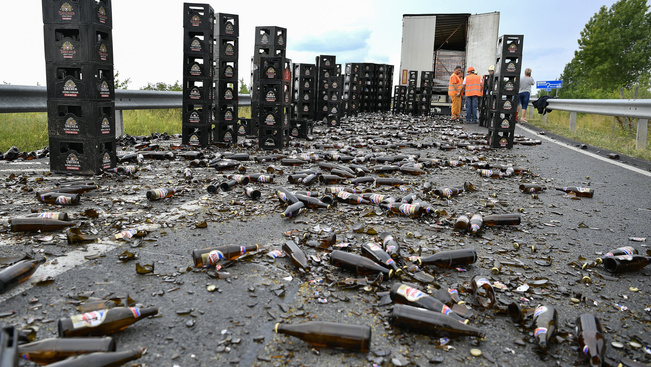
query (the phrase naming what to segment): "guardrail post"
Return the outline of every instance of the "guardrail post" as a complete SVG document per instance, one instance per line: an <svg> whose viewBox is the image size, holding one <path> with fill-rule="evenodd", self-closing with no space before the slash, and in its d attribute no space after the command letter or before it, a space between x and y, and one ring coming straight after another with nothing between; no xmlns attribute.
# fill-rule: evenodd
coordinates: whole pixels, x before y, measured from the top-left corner
<svg viewBox="0 0 651 367"><path fill-rule="evenodd" d="M123 111L121 110L115 110L115 126L116 138L118 138L124 135L123 113Z"/></svg>
<svg viewBox="0 0 651 367"><path fill-rule="evenodd" d="M529 119L533 119L533 113L534 109L533 106L530 110L529 108Z"/></svg>
<svg viewBox="0 0 651 367"><path fill-rule="evenodd" d="M645 149L647 144L648 124L649 119L638 119L637 129L636 144L636 149L641 150Z"/></svg>
<svg viewBox="0 0 651 367"><path fill-rule="evenodd" d="M576 132L577 113L575 112L570 112L570 117L569 128L571 132Z"/></svg>
<svg viewBox="0 0 651 367"><path fill-rule="evenodd" d="M548 114L545 113L542 117L542 123L546 124L547 122L547 118Z"/></svg>

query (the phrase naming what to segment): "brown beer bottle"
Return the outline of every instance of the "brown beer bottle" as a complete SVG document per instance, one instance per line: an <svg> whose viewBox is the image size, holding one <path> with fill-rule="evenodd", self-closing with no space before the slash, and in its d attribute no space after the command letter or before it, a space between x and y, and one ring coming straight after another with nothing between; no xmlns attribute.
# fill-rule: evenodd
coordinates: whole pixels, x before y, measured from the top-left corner
<svg viewBox="0 0 651 367"><path fill-rule="evenodd" d="M307 196L302 194L297 193L296 192L295 197L305 205L305 207L313 209L319 208L323 208L330 209L330 206L319 199L314 197Z"/></svg>
<svg viewBox="0 0 651 367"><path fill-rule="evenodd" d="M126 362L140 358L142 356L143 350L137 349L132 350L115 352L98 352L76 356L48 365L51 367L86 367L90 366L97 367L115 367L124 365Z"/></svg>
<svg viewBox="0 0 651 367"><path fill-rule="evenodd" d="M295 242L290 240L285 242L282 247L283 251L287 253L293 263L298 267L304 269L309 269L309 264L307 258L305 254L298 246Z"/></svg>
<svg viewBox="0 0 651 367"><path fill-rule="evenodd" d="M91 235L87 235L82 233L80 228L77 227L73 228L67 228L66 233L67 239L69 244L73 244L96 241L99 237Z"/></svg>
<svg viewBox="0 0 651 367"><path fill-rule="evenodd" d="M630 246L624 246L626 247L622 247L611 250L605 254L601 257L596 259L595 262L598 264L602 264L606 258L610 258L615 256L626 255L636 255L638 254L638 250Z"/></svg>
<svg viewBox="0 0 651 367"><path fill-rule="evenodd" d="M554 307L542 305L536 308L533 316L534 334L534 338L538 343L542 351L546 353L549 342L552 341L555 335L558 322L557 312Z"/></svg>
<svg viewBox="0 0 651 367"><path fill-rule="evenodd" d="M443 251L424 257L420 257L416 260L418 265L435 265L444 268L452 268L472 264L476 262L478 257L476 251L473 249L457 249L455 250Z"/></svg>
<svg viewBox="0 0 651 367"><path fill-rule="evenodd" d="M380 207L393 213L406 216L413 218L419 217L422 213L421 206L416 204L416 205L409 204L396 202L389 202L385 201L380 203Z"/></svg>
<svg viewBox="0 0 651 367"><path fill-rule="evenodd" d="M63 212L46 212L42 213L32 213L24 215L21 217L28 218L38 218L53 219L57 220L68 221L69 217L67 213Z"/></svg>
<svg viewBox="0 0 651 367"><path fill-rule="evenodd" d="M532 184L526 183L528 184L520 184L518 189L524 193L534 193L542 191L546 189L544 186L536 184Z"/></svg>
<svg viewBox="0 0 651 367"><path fill-rule="evenodd" d="M393 277L394 273L394 270L383 267L372 260L357 254L337 250L333 250L330 255L330 263L335 266L354 272L361 275L374 275L381 272L389 278Z"/></svg>
<svg viewBox="0 0 651 367"><path fill-rule="evenodd" d="M42 257L38 259L26 260L22 260L10 266L0 270L0 294L6 290L26 280L33 275L33 274L40 265L46 261L46 259Z"/></svg>
<svg viewBox="0 0 651 367"><path fill-rule="evenodd" d="M275 332L293 336L301 339L313 346L320 347L343 349L351 351L368 352L371 340L371 328L363 325L353 325L340 323L313 321L300 324L291 324L277 323L274 328Z"/></svg>
<svg viewBox="0 0 651 367"><path fill-rule="evenodd" d="M577 335L579 346L579 354L584 356L589 362L592 367L601 366L604 360L606 344L601 325L598 319L591 314L581 314L575 322L575 334Z"/></svg>
<svg viewBox="0 0 651 367"><path fill-rule="evenodd" d="M146 194L147 199L151 201L154 201L171 197L177 193L177 190L174 188L158 188L160 189L155 189L147 191Z"/></svg>
<svg viewBox="0 0 651 367"><path fill-rule="evenodd" d="M594 194L594 190L590 188L578 187L557 187L554 189L568 193L572 193L576 195L578 197L583 197L592 198Z"/></svg>
<svg viewBox="0 0 651 367"><path fill-rule="evenodd" d="M196 267L213 266L222 260L227 261L232 261L250 252L258 251L260 249L258 245L239 246L237 245L227 245L223 246L193 250L192 254L193 260Z"/></svg>
<svg viewBox="0 0 651 367"><path fill-rule="evenodd" d="M22 358L38 364L49 364L57 362L73 356L97 352L114 352L116 349L116 344L112 337L100 337L92 338L49 338L25 344L19 344L17 350Z"/></svg>
<svg viewBox="0 0 651 367"><path fill-rule="evenodd" d="M392 258L396 259L400 257L400 246L391 234L387 232L382 232L378 235L381 240L383 244L384 249Z"/></svg>
<svg viewBox="0 0 651 367"><path fill-rule="evenodd" d="M155 307L144 308L130 307L117 307L109 309L101 310L80 314L74 315L70 317L59 319L58 324L58 337L100 336L106 335L118 332L143 319L150 316L156 315L159 310Z"/></svg>
<svg viewBox="0 0 651 367"><path fill-rule="evenodd" d="M256 200L260 198L261 196L261 192L258 190L251 187L245 187L244 190L245 195L254 200Z"/></svg>
<svg viewBox="0 0 651 367"><path fill-rule="evenodd" d="M512 321L516 323L523 324L532 317L536 309L534 308L522 308L515 302L513 302L508 305L507 311Z"/></svg>
<svg viewBox="0 0 651 367"><path fill-rule="evenodd" d="M37 197L49 193L67 193L82 194L94 190L98 188L98 186L94 184L90 185L75 185L59 187L50 189L42 190L38 191L36 194Z"/></svg>
<svg viewBox="0 0 651 367"><path fill-rule="evenodd" d="M372 260L377 263L390 269L393 269L396 274L402 272L393 258L379 246L374 243L370 242L361 245L361 251L362 255Z"/></svg>
<svg viewBox="0 0 651 367"><path fill-rule="evenodd" d="M487 226L504 225L518 225L521 223L521 219L520 215L512 213L507 214L500 214L488 215L483 218L483 224Z"/></svg>
<svg viewBox="0 0 651 367"><path fill-rule="evenodd" d="M280 187L276 189L276 194L281 202L286 204L289 205L297 203L299 201L294 194L290 192L290 191L283 187Z"/></svg>
<svg viewBox="0 0 651 367"><path fill-rule="evenodd" d="M460 232L464 232L468 230L470 219L465 215L461 215L455 220L454 227L455 230Z"/></svg>
<svg viewBox="0 0 651 367"><path fill-rule="evenodd" d="M80 194L68 193L49 192L44 194L37 197L39 201L49 204L68 205L79 205L80 201Z"/></svg>
<svg viewBox="0 0 651 367"><path fill-rule="evenodd" d="M402 304L394 304L390 319L392 324L412 331L416 331L426 334L456 336L474 336L482 338L486 335L482 330L457 321L440 313L426 309Z"/></svg>
<svg viewBox="0 0 651 367"><path fill-rule="evenodd" d="M357 205L358 204L370 204L370 202L359 195L344 191L340 191L334 194L336 198L335 199L340 202L348 203Z"/></svg>
<svg viewBox="0 0 651 367"><path fill-rule="evenodd" d="M496 301L495 297L495 293L493 288L489 281L481 276L475 275L471 281L472 289L474 293L475 297L479 302L481 306L488 309L493 307Z"/></svg>
<svg viewBox="0 0 651 367"><path fill-rule="evenodd" d="M375 186L399 186L409 184L409 182L404 180L393 178L386 178L378 177L380 178L375 178Z"/></svg>
<svg viewBox="0 0 651 367"><path fill-rule="evenodd" d="M302 212L305 207L305 204L301 201L299 201L287 207L283 213L280 214L281 218L289 218L296 217Z"/></svg>
<svg viewBox="0 0 651 367"><path fill-rule="evenodd" d="M348 179L347 178L335 175L329 174L327 175L320 175L319 177L319 181L323 184L329 185L332 184L340 184L346 181Z"/></svg>
<svg viewBox="0 0 651 367"><path fill-rule="evenodd" d="M473 235L477 235L481 229L483 225L483 220L481 215L479 214L475 214L470 218L469 223L469 232Z"/></svg>
<svg viewBox="0 0 651 367"><path fill-rule="evenodd" d="M620 255L616 256L605 258L603 264L605 269L610 272L615 273L626 272L631 271L635 271L645 267L651 262L651 257L646 256L642 255Z"/></svg>
<svg viewBox="0 0 651 367"><path fill-rule="evenodd" d="M429 295L413 287L401 283L397 283L390 289L390 297L393 302L403 304L414 306L427 309L450 317L461 323L467 323L468 321L453 311L444 303L436 298Z"/></svg>
<svg viewBox="0 0 651 367"><path fill-rule="evenodd" d="M57 230L76 225L76 223L72 222L54 219L28 217L30 218L10 218L9 220L11 232L41 232Z"/></svg>

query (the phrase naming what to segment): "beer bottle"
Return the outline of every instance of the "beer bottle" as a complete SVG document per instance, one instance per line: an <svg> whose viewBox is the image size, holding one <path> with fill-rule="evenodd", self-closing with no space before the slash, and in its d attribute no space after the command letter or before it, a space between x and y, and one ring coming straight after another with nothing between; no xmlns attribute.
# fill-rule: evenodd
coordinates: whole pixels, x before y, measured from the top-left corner
<svg viewBox="0 0 651 367"><path fill-rule="evenodd" d="M483 224L487 226L504 225L518 225L521 223L521 219L520 215L512 213L507 214L498 214L488 215L483 218Z"/></svg>
<svg viewBox="0 0 651 367"><path fill-rule="evenodd" d="M11 218L8 220L10 224L10 232L41 232L57 230L76 225L74 222L45 218L25 217L27 218Z"/></svg>
<svg viewBox="0 0 651 367"><path fill-rule="evenodd" d="M245 195L249 197L254 200L256 200L260 198L261 196L261 192L251 187L245 187L244 190Z"/></svg>
<svg viewBox="0 0 651 367"><path fill-rule="evenodd" d="M555 337L558 320L557 312L554 307L542 305L537 307L533 314L534 338L538 343L542 351L546 353L549 342Z"/></svg>
<svg viewBox="0 0 651 367"><path fill-rule="evenodd" d="M606 344L600 321L591 314L581 314L575 322L575 333L578 338L580 355L582 355L587 358L591 366L601 366L604 360Z"/></svg>
<svg viewBox="0 0 651 367"><path fill-rule="evenodd" d="M305 208L305 204L301 201L299 201L295 203L288 206L283 213L280 214L281 218L288 218L297 217L303 210L301 209Z"/></svg>
<svg viewBox="0 0 651 367"><path fill-rule="evenodd" d="M483 220L481 215L479 214L475 214L470 218L469 225L469 232L473 235L477 235L481 229L483 224Z"/></svg>
<svg viewBox="0 0 651 367"><path fill-rule="evenodd" d="M390 320L394 325L426 334L454 336L474 336L482 338L486 335L482 330L457 321L440 313L423 308L400 304L394 304Z"/></svg>
<svg viewBox="0 0 651 367"><path fill-rule="evenodd" d="M463 188L459 187L454 187L452 188L439 188L434 190L434 195L435 195L441 198L450 198L459 194L463 192Z"/></svg>
<svg viewBox="0 0 651 367"><path fill-rule="evenodd" d="M400 258L400 246L394 238L389 232L382 232L378 235L381 240L385 251L394 259Z"/></svg>
<svg viewBox="0 0 651 367"><path fill-rule="evenodd" d="M489 281L481 276L475 275L471 281L472 289L474 293L475 297L479 302L482 307L487 308L492 308L495 303L495 295L494 290L492 286Z"/></svg>
<svg viewBox="0 0 651 367"><path fill-rule="evenodd" d="M369 201L374 204L379 204L384 201L390 202L394 202L398 201L394 198L387 195L376 194L372 193L364 193L360 195L365 199Z"/></svg>
<svg viewBox="0 0 651 367"><path fill-rule="evenodd" d="M456 303L461 305L466 303L463 301L459 298L458 290L450 288L446 289L442 288L438 288L433 294L433 296L450 307L453 307Z"/></svg>
<svg viewBox="0 0 651 367"><path fill-rule="evenodd" d="M58 333L59 337L98 336L108 335L123 330L132 324L152 315L156 315L159 310L155 307L144 308L130 307L116 307L109 309L101 310L80 314L74 315L70 317L59 319L58 324Z"/></svg>
<svg viewBox="0 0 651 367"><path fill-rule="evenodd" d="M479 170L479 175L484 177L497 178L503 178L503 174L501 171L497 170L486 169L483 169Z"/></svg>
<svg viewBox="0 0 651 367"><path fill-rule="evenodd" d="M302 184L307 185L311 185L319 181L318 180L318 179L321 174L319 173L310 173L312 174L307 174L302 180Z"/></svg>
<svg viewBox="0 0 651 367"><path fill-rule="evenodd" d="M373 183L375 182L375 178L368 176L361 176L363 177L358 177L354 179L350 180L350 183L354 185L362 184L367 183Z"/></svg>
<svg viewBox="0 0 651 367"><path fill-rule="evenodd" d="M74 228L67 228L66 233L67 240L69 244L75 244L87 242L91 242L95 241L100 237L89 235L83 234L80 228L76 227Z"/></svg>
<svg viewBox="0 0 651 367"><path fill-rule="evenodd" d="M282 247L283 251L288 254L292 262L298 267L304 269L309 269L309 264L307 258L305 254L298 246L294 241L289 240L284 243Z"/></svg>
<svg viewBox="0 0 651 367"><path fill-rule="evenodd" d="M319 208L323 208L330 209L330 206L319 199L314 197L307 196L302 194L296 193L295 195L298 200L304 203L305 207L313 209Z"/></svg>
<svg viewBox="0 0 651 367"><path fill-rule="evenodd" d="M618 273L622 272L635 271L645 267L651 262L651 257L646 256L642 255L616 255L618 256L608 257L603 260L604 268L608 271L612 273Z"/></svg>
<svg viewBox="0 0 651 367"><path fill-rule="evenodd" d="M220 183L218 182L211 182L207 187L206 189L209 194L217 194L220 188Z"/></svg>
<svg viewBox="0 0 651 367"><path fill-rule="evenodd" d="M637 249L634 248L630 246L624 246L626 247L622 247L611 250L605 254L601 257L596 259L595 262L598 264L602 264L605 259L608 258L616 256L625 255L637 255L638 253Z"/></svg>
<svg viewBox="0 0 651 367"><path fill-rule="evenodd" d="M250 182L268 183L272 183L274 182L275 174L266 175L264 174L259 173L257 174L250 174L248 175Z"/></svg>
<svg viewBox="0 0 651 367"><path fill-rule="evenodd" d="M144 151L140 154L145 158L157 160L173 160L175 156L173 152L150 151Z"/></svg>
<svg viewBox="0 0 651 367"><path fill-rule="evenodd" d="M329 185L332 184L339 184L345 182L347 179L344 177L339 176L330 174L326 175L320 175L319 177L319 181L323 184Z"/></svg>
<svg viewBox="0 0 651 367"><path fill-rule="evenodd" d="M331 170L331 174L342 177L347 178L355 178L356 176L354 173L346 169L338 168L336 168Z"/></svg>
<svg viewBox="0 0 651 367"><path fill-rule="evenodd" d="M228 178L232 180L234 180L239 184L247 185L250 181L250 175L234 174L232 175L228 175L227 179Z"/></svg>
<svg viewBox="0 0 651 367"><path fill-rule="evenodd" d="M124 365L126 362L140 358L142 355L143 350L137 349L132 350L115 352L98 352L76 356L48 365L51 367L86 367L90 366L97 367L112 367Z"/></svg>
<svg viewBox="0 0 651 367"><path fill-rule="evenodd" d="M390 297L393 302L424 308L432 311L446 315L453 318L461 323L467 323L468 321L453 311L443 302L429 295L428 295L417 289L401 283L397 283L390 289Z"/></svg>
<svg viewBox="0 0 651 367"><path fill-rule="evenodd" d="M452 268L472 264L477 261L477 252L473 249L457 249L455 250L443 251L424 257L420 257L416 260L418 265L435 265L442 268Z"/></svg>
<svg viewBox="0 0 651 367"><path fill-rule="evenodd" d="M374 275L381 272L389 278L393 277L395 271L386 268L367 258L357 254L337 250L333 250L330 255L330 263L335 266L354 272L361 275Z"/></svg>
<svg viewBox="0 0 651 367"><path fill-rule="evenodd" d="M173 188L158 188L160 189L147 190L146 195L147 199L151 201L154 201L171 197L177 193L177 189Z"/></svg>
<svg viewBox="0 0 651 367"><path fill-rule="evenodd" d="M283 166L297 166L302 165L307 163L307 161L300 159L288 158L284 158L280 160L280 164Z"/></svg>
<svg viewBox="0 0 651 367"><path fill-rule="evenodd" d="M117 156L117 160L119 163L128 162L139 163L143 162L144 158L143 154L137 153L129 153Z"/></svg>
<svg viewBox="0 0 651 367"><path fill-rule="evenodd" d="M219 159L215 159L208 162L208 167L212 167L216 170L218 171L222 171L234 169L239 167L240 166L240 162L232 160L221 160L221 158L217 158Z"/></svg>
<svg viewBox="0 0 651 367"><path fill-rule="evenodd" d="M249 252L257 251L261 248L257 245L240 246L236 245L226 245L222 246L193 250L192 257L196 268L197 267L213 266L222 260L227 261L232 261L244 255Z"/></svg>
<svg viewBox="0 0 651 367"><path fill-rule="evenodd" d="M12 265L0 270L0 294L12 287L29 279L40 265L46 261L46 259L42 257L38 259L22 260Z"/></svg>
<svg viewBox="0 0 651 367"><path fill-rule="evenodd" d="M298 198L292 193L290 191L283 187L278 187L280 188L276 188L276 194L281 202L286 204L289 205L299 202Z"/></svg>
<svg viewBox="0 0 651 367"><path fill-rule="evenodd" d="M120 166L116 168L116 172L121 175L131 175L137 172L138 171L138 167L129 165L130 166Z"/></svg>
<svg viewBox="0 0 651 367"><path fill-rule="evenodd" d="M399 179L393 178L386 178L378 177L380 178L375 178L375 186L393 186L395 187L407 184L410 182Z"/></svg>
<svg viewBox="0 0 651 367"><path fill-rule="evenodd" d="M470 219L465 215L461 215L455 220L454 227L455 230L460 232L464 232L468 230L469 224Z"/></svg>
<svg viewBox="0 0 651 367"><path fill-rule="evenodd" d="M249 154L247 153L233 153L229 154L224 154L222 158L227 159L239 161L249 161L250 159Z"/></svg>
<svg viewBox="0 0 651 367"><path fill-rule="evenodd" d="M580 187L555 187L556 190L562 191L568 193L572 193L576 195L578 197L583 197L592 198L594 194L594 190L590 188Z"/></svg>
<svg viewBox="0 0 651 367"><path fill-rule="evenodd" d="M69 217L67 213L63 212L45 212L41 213L32 213L23 215L20 217L27 218L34 218L53 219L57 220L68 221Z"/></svg>
<svg viewBox="0 0 651 367"><path fill-rule="evenodd" d="M229 191L235 186L239 184L240 183L236 180L233 179L229 180L220 184L219 186L222 191Z"/></svg>
<svg viewBox="0 0 651 367"><path fill-rule="evenodd" d="M344 191L340 191L336 193L335 194L335 199L340 202L348 203L357 205L358 204L370 204L370 201L366 200L362 196Z"/></svg>
<svg viewBox="0 0 651 367"><path fill-rule="evenodd" d="M393 213L410 217L414 218L419 217L422 213L420 205L416 205L394 202L381 202L380 207Z"/></svg>
<svg viewBox="0 0 651 367"><path fill-rule="evenodd" d="M542 191L547 189L544 186L536 184L532 184L526 183L528 184L520 184L518 189L524 193L534 193Z"/></svg>
<svg viewBox="0 0 651 367"><path fill-rule="evenodd" d="M395 172L399 170L399 166L388 165L385 165L381 166L376 166L371 168L372 172L379 174L390 174Z"/></svg>
<svg viewBox="0 0 651 367"><path fill-rule="evenodd" d="M362 194L362 191L357 189L345 187L343 186L330 186L325 188L325 192L331 194L335 194L340 191L343 191L355 194Z"/></svg>
<svg viewBox="0 0 651 367"><path fill-rule="evenodd" d="M19 344L17 349L21 357L26 360L43 365L57 362L73 356L97 352L114 352L116 349L116 344L112 337L98 337L96 338L50 338L24 344Z"/></svg>
<svg viewBox="0 0 651 367"><path fill-rule="evenodd" d="M39 201L49 204L68 205L79 205L80 201L80 194L68 193L49 192L44 194L37 197Z"/></svg>
<svg viewBox="0 0 651 367"><path fill-rule="evenodd" d="M49 189L41 190L36 193L37 198L44 194L51 193L59 193L78 194L82 194L96 189L99 187L96 185L75 185L73 186L68 186L60 187Z"/></svg>
<svg viewBox="0 0 651 367"><path fill-rule="evenodd" d="M393 258L386 252L382 248L375 244L370 242L362 244L361 249L362 255L368 258L381 265L393 270L397 274L402 271L398 266Z"/></svg>
<svg viewBox="0 0 651 367"><path fill-rule="evenodd" d="M526 320L530 319L533 315L536 309L534 308L522 308L515 302L511 302L508 306L507 310L512 321L520 324L524 324Z"/></svg>
<svg viewBox="0 0 651 367"><path fill-rule="evenodd" d="M325 347L349 350L351 351L368 352L371 340L371 328L363 325L353 325L340 323L313 321L300 324L293 324L277 323L274 328L275 332L293 336L301 339L313 346L318 347Z"/></svg>

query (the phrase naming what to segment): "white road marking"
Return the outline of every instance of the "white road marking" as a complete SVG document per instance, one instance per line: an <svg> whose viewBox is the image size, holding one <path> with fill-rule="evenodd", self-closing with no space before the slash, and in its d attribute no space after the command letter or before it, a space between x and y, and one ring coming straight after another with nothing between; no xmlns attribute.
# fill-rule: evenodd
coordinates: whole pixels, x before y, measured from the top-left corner
<svg viewBox="0 0 651 367"><path fill-rule="evenodd" d="M548 137L544 135L539 135L534 131L529 129L522 126L517 127L535 136L540 139L546 140L550 142L554 143L563 147L594 158L620 167L646 176L651 178L651 172L646 171L615 160L604 157L598 155L556 140Z"/></svg>

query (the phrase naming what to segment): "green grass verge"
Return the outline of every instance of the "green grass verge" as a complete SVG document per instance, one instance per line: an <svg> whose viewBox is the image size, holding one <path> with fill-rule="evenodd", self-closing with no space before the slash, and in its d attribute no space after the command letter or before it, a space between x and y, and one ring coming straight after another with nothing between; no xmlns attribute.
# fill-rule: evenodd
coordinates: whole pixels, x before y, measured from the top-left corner
<svg viewBox="0 0 651 367"><path fill-rule="evenodd" d="M651 161L651 129L649 129L647 136L647 145L645 149L636 149L636 141L637 119L633 119L629 120L624 118L618 120L611 116L596 115L588 114L577 114L576 132L571 132L569 128L569 119L570 113L563 111L553 111L547 114L547 123L542 123L542 117L536 111L528 121L530 124L556 134L567 137L580 142L604 149L611 150L626 155Z"/></svg>

